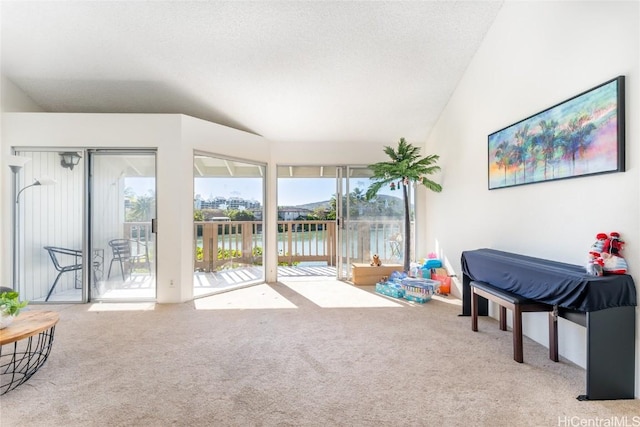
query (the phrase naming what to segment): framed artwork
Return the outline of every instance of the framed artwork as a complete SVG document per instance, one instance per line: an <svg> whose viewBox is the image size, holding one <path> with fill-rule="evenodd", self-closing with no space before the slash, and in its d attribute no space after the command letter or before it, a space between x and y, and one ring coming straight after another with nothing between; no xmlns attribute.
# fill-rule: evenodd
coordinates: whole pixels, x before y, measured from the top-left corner
<svg viewBox="0 0 640 427"><path fill-rule="evenodd" d="M488 190L603 173L623 172L625 168L624 76L619 76L534 115L491 134L488 137Z"/></svg>

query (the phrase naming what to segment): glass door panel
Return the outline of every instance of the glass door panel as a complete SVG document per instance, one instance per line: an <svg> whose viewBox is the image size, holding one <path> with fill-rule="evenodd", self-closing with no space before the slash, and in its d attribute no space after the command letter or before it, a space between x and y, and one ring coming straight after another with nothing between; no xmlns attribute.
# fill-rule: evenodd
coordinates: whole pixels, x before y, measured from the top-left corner
<svg viewBox="0 0 640 427"><path fill-rule="evenodd" d="M84 157L82 151L43 151L25 150L14 153L22 167L13 169L15 188L13 204L13 288L19 291L22 298L33 303L48 302L83 302L83 219Z"/></svg>
<svg viewBox="0 0 640 427"><path fill-rule="evenodd" d="M156 299L156 238L152 223L156 217L156 153L152 151L124 151L99 150L90 152L90 196L89 200L90 234L89 248L91 271L88 278L90 285L89 294L91 300L149 301Z"/></svg>
<svg viewBox="0 0 640 427"><path fill-rule="evenodd" d="M337 242L337 219L336 176L341 167L331 166L279 165L277 170L278 178L277 185L278 225L278 233L277 237L278 251L279 276L335 276L339 261Z"/></svg>
<svg viewBox="0 0 640 427"><path fill-rule="evenodd" d="M222 158L204 153L195 153L194 158L194 266L193 295L197 297L264 282L264 194L266 165L232 159Z"/></svg>
<svg viewBox="0 0 640 427"><path fill-rule="evenodd" d="M370 178L371 172L367 167L347 166L343 171L341 198L341 233L340 246L343 253L345 276L350 276L351 263L369 263L374 253L379 256L383 264L402 264L402 240L404 235L403 224L403 207L402 192L394 191L391 187L381 189L376 198L367 201L365 195L371 183Z"/></svg>

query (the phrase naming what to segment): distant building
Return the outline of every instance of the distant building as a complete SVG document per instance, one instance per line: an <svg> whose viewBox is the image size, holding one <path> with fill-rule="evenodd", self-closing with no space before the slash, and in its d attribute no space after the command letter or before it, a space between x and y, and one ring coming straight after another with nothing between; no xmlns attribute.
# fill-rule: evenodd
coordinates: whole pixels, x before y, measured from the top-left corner
<svg viewBox="0 0 640 427"><path fill-rule="evenodd" d="M248 210L261 209L261 203L253 199L249 200L238 197L230 197L229 199L219 196L205 200L198 194L194 199L194 209L198 210L209 209L220 209L225 210L229 209L242 210Z"/></svg>
<svg viewBox="0 0 640 427"><path fill-rule="evenodd" d="M219 196L216 196L211 202L214 208L222 209L226 209L228 205L227 204L227 199L223 197Z"/></svg>
<svg viewBox="0 0 640 427"><path fill-rule="evenodd" d="M301 217L305 217L312 213L312 210L296 207L280 207L278 210L278 216L284 220L290 221L291 220L295 220Z"/></svg>
<svg viewBox="0 0 640 427"><path fill-rule="evenodd" d="M253 214L256 221L261 221L263 218L263 210L260 208L250 208L249 211Z"/></svg>

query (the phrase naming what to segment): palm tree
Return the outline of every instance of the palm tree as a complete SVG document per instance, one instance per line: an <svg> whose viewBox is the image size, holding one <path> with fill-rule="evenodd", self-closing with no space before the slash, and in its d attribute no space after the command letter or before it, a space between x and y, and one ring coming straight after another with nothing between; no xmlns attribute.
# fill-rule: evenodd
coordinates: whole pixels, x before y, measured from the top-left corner
<svg viewBox="0 0 640 427"><path fill-rule="evenodd" d="M365 196L367 200L373 199L382 187L399 181L402 185L404 206L404 229L405 233L404 244L404 271L408 273L410 266L410 251L411 247L410 230L409 187L411 183L418 183L435 192L441 192L442 186L430 180L427 176L439 171L440 167L436 165L439 155L431 155L421 158L419 153L420 149L407 142L401 137L396 150L388 146L384 146L384 151L392 160L369 165L368 167L373 173L370 179L374 181L368 189Z"/></svg>
<svg viewBox="0 0 640 427"><path fill-rule="evenodd" d="M586 114L582 114L582 115L575 117L569 121L567 128L563 131L562 135L564 142L563 147L566 159L571 160L572 167L572 171L575 171L576 158L583 156L590 143L590 134L597 127L589 121L592 119Z"/></svg>
<svg viewBox="0 0 640 427"><path fill-rule="evenodd" d="M508 140L503 140L496 148L495 155L495 159L496 165L500 168L504 168L504 183L506 186L507 174L507 170L510 165L510 155L509 157L510 149Z"/></svg>
<svg viewBox="0 0 640 427"><path fill-rule="evenodd" d="M538 139L538 144L541 148L544 162L544 178L547 179L547 166L554 157L556 152L558 140L557 137L557 130L558 122L554 120L540 120L539 125L541 130Z"/></svg>
<svg viewBox="0 0 640 427"><path fill-rule="evenodd" d="M593 141L591 134L596 128L595 124L591 122L592 118L587 114L582 114L577 120L577 126L575 130L575 137L577 141L578 153L580 157L585 157L586 152Z"/></svg>
<svg viewBox="0 0 640 427"><path fill-rule="evenodd" d="M127 221L138 222L146 221L150 221L152 214L155 210L155 197L152 191L150 189L149 193L141 196L134 198L131 204L130 209L127 216Z"/></svg>
<svg viewBox="0 0 640 427"><path fill-rule="evenodd" d="M516 164L523 164L523 182L527 182L526 181L527 164L530 156L530 148L531 144L530 141L529 128L529 124L525 124L522 128L520 128L516 131L515 138L516 142L514 147L514 152Z"/></svg>

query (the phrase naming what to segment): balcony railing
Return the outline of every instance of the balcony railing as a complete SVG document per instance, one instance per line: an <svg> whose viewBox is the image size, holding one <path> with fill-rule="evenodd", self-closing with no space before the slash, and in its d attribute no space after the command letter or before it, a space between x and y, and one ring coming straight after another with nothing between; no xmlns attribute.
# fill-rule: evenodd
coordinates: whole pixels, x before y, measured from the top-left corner
<svg viewBox="0 0 640 427"><path fill-rule="evenodd" d="M131 250L133 254L140 254L147 250L148 244L156 239L151 229L151 222L124 222L124 236L131 241Z"/></svg>
<svg viewBox="0 0 640 427"><path fill-rule="evenodd" d="M336 226L335 221L278 221L278 263L292 265L299 262L310 261L326 261L327 265L334 266L337 253L336 246Z"/></svg>
<svg viewBox="0 0 640 427"><path fill-rule="evenodd" d="M206 222L194 222L194 247L195 259L194 268L198 271L212 272L228 266L249 265L261 265L264 244L262 221L208 221ZM278 221L277 249L278 253L278 264L283 265L295 265L302 262L321 261L330 266L335 266L338 250L336 222L331 221L298 220L300 221ZM382 260L388 262L393 261L398 262L401 258L401 243L396 239L401 225L399 221L390 220L384 221L366 221L349 221L345 231L350 238L343 243L342 253L349 256L351 261L367 262L374 253L378 254Z"/></svg>

